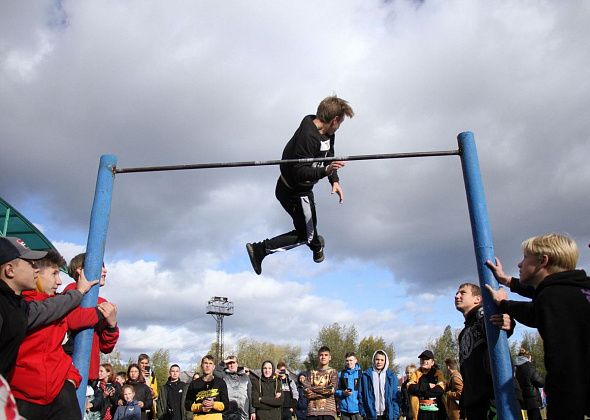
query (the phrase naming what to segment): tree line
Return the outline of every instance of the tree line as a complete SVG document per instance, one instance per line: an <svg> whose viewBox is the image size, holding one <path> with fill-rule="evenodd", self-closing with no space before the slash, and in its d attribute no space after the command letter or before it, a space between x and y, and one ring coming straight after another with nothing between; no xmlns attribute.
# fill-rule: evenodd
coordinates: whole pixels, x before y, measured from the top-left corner
<svg viewBox="0 0 590 420"><path fill-rule="evenodd" d="M316 338L311 340L309 351L302 362L301 347L294 345L263 342L247 338L240 339L234 347L225 351L225 356L236 355L241 365L258 370L266 359L276 363L283 360L293 373L318 368L317 351L324 344L331 349L332 358L331 366L341 370L344 366L345 354L350 351L355 352L362 370L371 366L373 353L379 349L385 350L389 358L389 368L399 375L400 367L393 363L396 354L393 343L386 341L383 337L370 335L360 339L355 325L344 325L335 323L321 327ZM433 351L438 366L443 367L445 359L450 357L458 361L458 339L459 329L454 330L448 324L440 336L427 341L424 348ZM514 358L522 346L532 354L532 364L540 374L545 375L545 368L543 362L543 343L537 332L525 332L520 342L510 341L510 353ZM161 348L151 354L150 363L160 385L167 381L170 362L170 350ZM128 365L138 360L129 359L127 363L121 362L120 351L116 350L108 355L102 355L101 363L110 363L115 371L126 371ZM191 374L198 370L200 356L191 367L182 366L183 370ZM216 343L212 343L208 354L216 354Z"/></svg>

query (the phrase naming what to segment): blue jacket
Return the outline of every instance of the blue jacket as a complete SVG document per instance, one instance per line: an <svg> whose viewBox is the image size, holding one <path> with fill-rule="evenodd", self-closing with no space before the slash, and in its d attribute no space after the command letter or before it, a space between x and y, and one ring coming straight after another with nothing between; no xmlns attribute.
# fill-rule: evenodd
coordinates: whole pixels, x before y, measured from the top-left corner
<svg viewBox="0 0 590 420"><path fill-rule="evenodd" d="M360 388L361 372L360 366L358 362L352 370L347 368L338 372L338 388L335 392L335 395L339 400L340 411L346 413L352 414L359 413L359 407L358 396ZM346 389L352 389L352 394L346 397L344 393Z"/></svg>
<svg viewBox="0 0 590 420"><path fill-rule="evenodd" d="M126 405L118 406L116 411L113 417L113 420L141 420L141 409L138 404L138 403L135 399Z"/></svg>
<svg viewBox="0 0 590 420"><path fill-rule="evenodd" d="M375 399L373 383L373 368L371 367L363 372L361 378L361 388L359 394L359 411L362 417L368 420L373 420L377 418L375 403ZM388 420L398 420L399 416L398 391L398 383L397 376L387 368L385 383L385 410L384 415L386 415Z"/></svg>

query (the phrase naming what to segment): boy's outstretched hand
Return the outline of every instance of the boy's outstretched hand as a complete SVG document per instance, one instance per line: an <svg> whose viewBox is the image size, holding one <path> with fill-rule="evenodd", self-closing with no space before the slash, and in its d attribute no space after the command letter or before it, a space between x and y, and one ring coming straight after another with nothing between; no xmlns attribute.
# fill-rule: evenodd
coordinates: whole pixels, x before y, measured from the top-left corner
<svg viewBox="0 0 590 420"><path fill-rule="evenodd" d="M344 194L339 182L334 182L332 186L332 194L336 193L339 197L339 202L342 203L344 198Z"/></svg>
<svg viewBox="0 0 590 420"><path fill-rule="evenodd" d="M501 301L509 299L507 293L505 289L501 287L497 290L494 290L490 285L486 284L486 287L489 292L492 299L497 306L498 306Z"/></svg>
<svg viewBox="0 0 590 420"><path fill-rule="evenodd" d="M495 257L495 263L489 260L486 261L486 265L490 268L494 276L499 283L505 286L510 286L511 281L511 277L506 274L503 269L501 262L499 258Z"/></svg>

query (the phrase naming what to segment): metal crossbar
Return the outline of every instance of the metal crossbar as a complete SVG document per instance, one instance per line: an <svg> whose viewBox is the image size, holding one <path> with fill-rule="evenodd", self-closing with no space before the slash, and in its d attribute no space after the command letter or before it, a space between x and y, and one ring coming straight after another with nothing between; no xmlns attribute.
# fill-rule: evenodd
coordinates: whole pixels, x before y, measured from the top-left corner
<svg viewBox="0 0 590 420"><path fill-rule="evenodd" d="M403 158L426 157L460 155L460 150L450 150L446 151L418 152L381 154L372 154L334 157L314 158L258 161L227 162L177 165L123 168L113 167L113 173L127 173L150 172L198 169L237 167L262 166L286 164L321 162L344 161L374 160L381 159L398 159Z"/></svg>

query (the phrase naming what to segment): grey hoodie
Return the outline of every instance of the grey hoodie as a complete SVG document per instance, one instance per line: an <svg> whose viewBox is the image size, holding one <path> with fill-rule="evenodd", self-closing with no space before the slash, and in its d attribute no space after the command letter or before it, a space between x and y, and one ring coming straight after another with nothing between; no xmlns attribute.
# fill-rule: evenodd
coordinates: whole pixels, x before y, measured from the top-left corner
<svg viewBox="0 0 590 420"><path fill-rule="evenodd" d="M386 371L389 365L389 361L387 353L383 350L379 350L375 351L372 357L372 363L373 371L372 375L374 396L375 396L375 405L376 411L378 416L382 415L385 411L385 393ZM378 353L382 353L385 357L385 364L382 370L377 370L375 363L375 358Z"/></svg>

